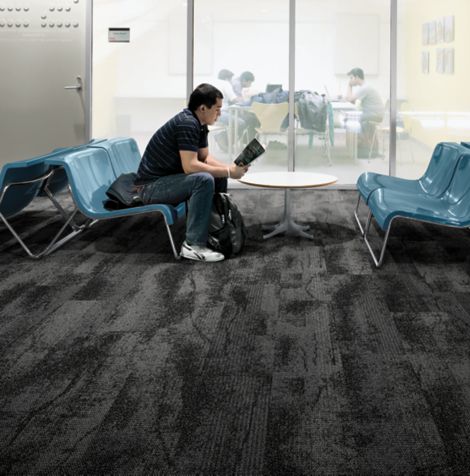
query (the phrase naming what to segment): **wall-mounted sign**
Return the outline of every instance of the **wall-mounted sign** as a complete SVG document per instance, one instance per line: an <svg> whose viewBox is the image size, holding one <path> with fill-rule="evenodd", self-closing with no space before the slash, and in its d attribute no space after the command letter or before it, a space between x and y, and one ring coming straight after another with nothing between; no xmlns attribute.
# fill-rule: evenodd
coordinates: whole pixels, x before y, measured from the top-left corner
<svg viewBox="0 0 470 476"><path fill-rule="evenodd" d="M111 42L130 42L130 28L109 28L108 31L108 41Z"/></svg>

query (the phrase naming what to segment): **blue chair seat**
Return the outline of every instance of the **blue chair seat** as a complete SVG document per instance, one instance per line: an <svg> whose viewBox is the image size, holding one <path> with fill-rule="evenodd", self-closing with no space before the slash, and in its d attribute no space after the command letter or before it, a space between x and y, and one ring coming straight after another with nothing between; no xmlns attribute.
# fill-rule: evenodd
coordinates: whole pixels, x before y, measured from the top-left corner
<svg viewBox="0 0 470 476"><path fill-rule="evenodd" d="M89 218L96 220L102 220L148 213L154 212L158 212L164 215L166 221L169 225L173 225L180 217L184 216L186 209L184 202L175 206L166 204L150 204L115 210L110 210L105 207L104 203L108 198L106 194L107 186L97 190L93 201L93 205L85 208L83 208L83 203L79 208L81 212Z"/></svg>
<svg viewBox="0 0 470 476"><path fill-rule="evenodd" d="M382 188L375 191L371 196L368 205L377 223L382 230L386 230L389 226L392 220L397 217L406 218L444 225L460 227L467 226L470 216L461 213L461 207L452 204L444 197L434 197L425 195L405 193L398 191Z"/></svg>

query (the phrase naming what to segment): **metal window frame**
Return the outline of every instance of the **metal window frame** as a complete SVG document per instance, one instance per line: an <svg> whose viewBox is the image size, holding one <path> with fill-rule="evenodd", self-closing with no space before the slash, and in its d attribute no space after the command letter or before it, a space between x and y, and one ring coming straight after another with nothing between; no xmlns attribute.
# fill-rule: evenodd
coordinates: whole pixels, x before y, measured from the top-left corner
<svg viewBox="0 0 470 476"><path fill-rule="evenodd" d="M92 138L92 93L93 63L93 0L86 0L86 22L85 33L86 37L85 42L85 86L84 90L85 118L85 136L89 142Z"/></svg>

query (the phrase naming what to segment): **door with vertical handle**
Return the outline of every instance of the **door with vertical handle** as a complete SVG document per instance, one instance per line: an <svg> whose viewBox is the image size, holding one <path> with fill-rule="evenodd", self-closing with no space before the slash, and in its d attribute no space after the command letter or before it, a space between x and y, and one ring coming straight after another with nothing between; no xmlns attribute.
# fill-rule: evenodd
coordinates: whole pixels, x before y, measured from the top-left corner
<svg viewBox="0 0 470 476"><path fill-rule="evenodd" d="M44 0L8 0L8 8L0 6L0 18L5 18L5 22L0 22L0 57L2 61L2 76L0 82L0 164L20 160L45 153L55 148L81 144L89 140L90 120L91 0L64 0L60 2Z"/></svg>

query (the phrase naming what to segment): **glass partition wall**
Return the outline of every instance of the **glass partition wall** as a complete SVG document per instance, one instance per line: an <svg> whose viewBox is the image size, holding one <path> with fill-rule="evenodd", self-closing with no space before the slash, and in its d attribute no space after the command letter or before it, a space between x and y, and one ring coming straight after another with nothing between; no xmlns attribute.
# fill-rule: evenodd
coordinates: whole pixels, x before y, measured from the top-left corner
<svg viewBox="0 0 470 476"><path fill-rule="evenodd" d="M338 186L354 185L359 175L367 170L415 178L422 175L436 142L467 140L470 127L470 91L463 85L469 68L466 50L470 34L465 22L470 12L469 0L307 0L188 0L173 2L156 2L152 0L94 0L93 83L93 137L133 136L143 151L152 133L186 104L189 85L208 81L218 86L226 97L223 116L210 132L210 147L216 157L229 163L255 134L267 146L267 153L254 164L256 170L306 170L330 173L339 177ZM129 42L114 42L109 28L129 27ZM364 90L375 91L373 103L382 105L382 114L368 115L370 100ZM355 79L350 90L348 71L358 67L364 72L364 84ZM293 120L289 121L289 97L293 98ZM396 47L398 62L395 68L391 52ZM396 99L390 103L390 90L396 91ZM188 63L194 76L188 80ZM393 26L392 13L399 19ZM390 105L396 114L390 117Z"/></svg>
<svg viewBox="0 0 470 476"><path fill-rule="evenodd" d="M354 184L359 174L366 170L384 173L389 172L388 150L385 146L388 141L386 127L389 123L390 60L390 0L363 0L359 1L341 0L326 2L319 0L297 0L296 5L295 81L297 114L295 159L296 169L331 173L337 176L341 184Z"/></svg>
<svg viewBox="0 0 470 476"><path fill-rule="evenodd" d="M287 128L289 65L289 1L283 0L195 0L194 5L194 85L205 82L216 85L224 95L224 105L221 117L216 125L212 127L210 145L214 154L221 160L231 163L247 142L256 136L266 147L267 152L253 164L253 168L265 170L287 170L288 157L287 138Z"/></svg>

